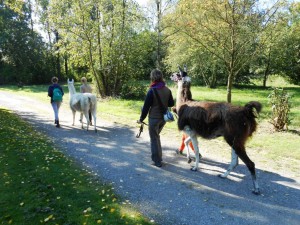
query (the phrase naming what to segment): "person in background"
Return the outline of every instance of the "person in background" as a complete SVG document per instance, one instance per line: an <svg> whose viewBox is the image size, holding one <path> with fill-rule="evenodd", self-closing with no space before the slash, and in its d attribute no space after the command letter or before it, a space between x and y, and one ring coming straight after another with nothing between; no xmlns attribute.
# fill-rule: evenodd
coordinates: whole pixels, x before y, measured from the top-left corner
<svg viewBox="0 0 300 225"><path fill-rule="evenodd" d="M51 80L52 84L48 89L48 95L51 99L51 104L54 112L55 122L57 128L60 128L59 119L59 110L62 102L62 98L64 94L63 90L59 84L58 83L58 78L53 76Z"/></svg>
<svg viewBox="0 0 300 225"><path fill-rule="evenodd" d="M162 103L166 107L170 107L174 106L174 101L171 90L167 87L163 79L163 75L161 71L157 69L151 70L150 76L151 84L146 96L142 110L142 112L138 123L142 123L148 114L148 124L150 140L151 148L151 157L153 162L156 167L162 167L162 151L160 137L160 133L166 123L163 117L163 110L160 105L159 102L154 93L154 89L156 89L159 97Z"/></svg>
<svg viewBox="0 0 300 225"><path fill-rule="evenodd" d="M80 92L83 93L92 93L92 89L91 87L88 83L86 77L82 77L81 80L82 85L80 87ZM90 109L89 111L89 117L90 125L92 125L92 117Z"/></svg>

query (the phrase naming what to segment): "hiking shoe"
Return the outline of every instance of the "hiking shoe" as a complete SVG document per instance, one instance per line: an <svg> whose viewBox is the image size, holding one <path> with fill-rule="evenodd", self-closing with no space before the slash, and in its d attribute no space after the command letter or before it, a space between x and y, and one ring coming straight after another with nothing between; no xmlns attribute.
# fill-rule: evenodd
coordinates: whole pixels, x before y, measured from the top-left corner
<svg viewBox="0 0 300 225"><path fill-rule="evenodd" d="M184 152L178 149L177 149L175 150L176 154L181 154L182 156L183 153Z"/></svg>
<svg viewBox="0 0 300 225"><path fill-rule="evenodd" d="M157 167L162 167L162 163L153 163L150 165L153 165Z"/></svg>
<svg viewBox="0 0 300 225"><path fill-rule="evenodd" d="M162 167L162 163L156 163L155 166L158 167Z"/></svg>

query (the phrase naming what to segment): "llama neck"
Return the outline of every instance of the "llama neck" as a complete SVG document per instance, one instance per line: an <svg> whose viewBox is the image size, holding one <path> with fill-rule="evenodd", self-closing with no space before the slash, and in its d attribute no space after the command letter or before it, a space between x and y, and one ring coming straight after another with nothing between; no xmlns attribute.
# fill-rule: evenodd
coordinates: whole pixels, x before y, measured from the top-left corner
<svg viewBox="0 0 300 225"><path fill-rule="evenodd" d="M69 95L72 96L72 95L77 93L76 92L74 85L69 83L68 86L69 91Z"/></svg>
<svg viewBox="0 0 300 225"><path fill-rule="evenodd" d="M180 106L184 103L188 101L192 101L192 95L190 89L190 83L188 82L183 83L182 81L178 81L177 99L176 105L176 109L179 110Z"/></svg>
<svg viewBox="0 0 300 225"><path fill-rule="evenodd" d="M182 89L183 84L182 81L178 81L177 84L178 88L177 90L176 105L176 109L178 113L180 107L183 102L183 97L181 93L182 93L183 87Z"/></svg>

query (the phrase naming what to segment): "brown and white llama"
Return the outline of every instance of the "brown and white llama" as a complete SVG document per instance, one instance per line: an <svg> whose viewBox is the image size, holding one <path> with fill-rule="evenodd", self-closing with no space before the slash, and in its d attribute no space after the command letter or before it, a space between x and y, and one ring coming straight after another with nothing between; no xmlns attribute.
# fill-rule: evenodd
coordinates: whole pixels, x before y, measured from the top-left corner
<svg viewBox="0 0 300 225"><path fill-rule="evenodd" d="M73 125L72 123L73 127L75 123L75 117L76 111L80 112L80 120L82 125L82 129L84 128L83 123L83 113L85 117L87 122L87 131L90 123L89 118L89 109L91 112L92 116L94 120L94 128L95 132L97 132L96 125L97 105L97 99L95 95L90 93L77 93L75 88L74 85L74 80L68 79L68 85L70 100L70 107L72 111L73 115Z"/></svg>
<svg viewBox="0 0 300 225"><path fill-rule="evenodd" d="M184 71L181 70L181 75L176 80L178 88L177 93L176 111L178 115L178 129L185 132L191 139L195 149L195 155L196 157L195 166L190 170L197 171L199 162L199 150L197 137L199 136L206 139L213 139L222 136L232 149L231 152L231 162L226 172L219 176L225 179L229 174L238 164L238 157L245 163L251 174L254 187L253 194L260 194L259 186L256 177L255 164L251 161L246 152L245 145L248 138L252 136L253 132L255 132L257 125L256 119L258 114L261 110L262 106L259 102L253 101L248 103L244 106L235 106L229 103L207 102L191 101L184 99L183 91L184 81L182 75Z"/></svg>

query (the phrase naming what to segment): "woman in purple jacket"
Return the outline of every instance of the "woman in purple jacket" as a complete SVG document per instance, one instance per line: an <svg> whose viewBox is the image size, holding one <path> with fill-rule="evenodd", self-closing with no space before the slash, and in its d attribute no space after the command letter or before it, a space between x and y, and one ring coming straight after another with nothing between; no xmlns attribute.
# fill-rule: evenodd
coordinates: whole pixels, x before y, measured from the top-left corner
<svg viewBox="0 0 300 225"><path fill-rule="evenodd" d="M167 87L163 79L162 71L155 69L151 71L150 78L152 82L146 96L139 121L141 124L148 114L149 126L149 132L151 144L151 157L153 162L155 166L160 167L162 166L162 151L160 137L160 133L166 123L163 117L163 110L154 92L155 88L161 101L165 108L174 106L174 101L171 90Z"/></svg>

